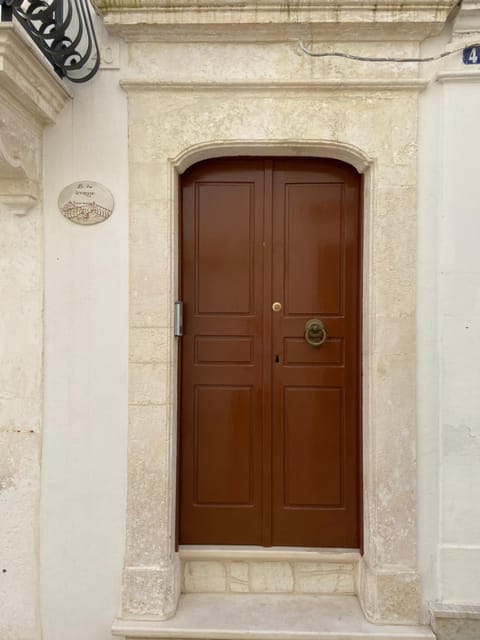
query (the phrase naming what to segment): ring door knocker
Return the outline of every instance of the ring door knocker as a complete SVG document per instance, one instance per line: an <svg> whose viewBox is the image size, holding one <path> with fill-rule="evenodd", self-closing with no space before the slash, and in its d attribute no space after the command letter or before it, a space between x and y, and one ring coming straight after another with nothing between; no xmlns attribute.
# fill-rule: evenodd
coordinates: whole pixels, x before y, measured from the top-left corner
<svg viewBox="0 0 480 640"><path fill-rule="evenodd" d="M327 338L327 334L323 322L319 319L311 319L306 322L305 327L305 331L304 335L307 343L314 347L318 347L324 343Z"/></svg>

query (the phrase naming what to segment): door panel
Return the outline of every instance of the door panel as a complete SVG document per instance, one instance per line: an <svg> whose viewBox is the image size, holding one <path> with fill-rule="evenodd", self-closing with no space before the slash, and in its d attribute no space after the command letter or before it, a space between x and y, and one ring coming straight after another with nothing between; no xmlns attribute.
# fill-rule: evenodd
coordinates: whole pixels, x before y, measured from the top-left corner
<svg viewBox="0 0 480 640"><path fill-rule="evenodd" d="M286 300L284 313L274 315L273 348L280 361L275 367L272 383L274 398L283 398L285 402L274 402L272 433L273 462L272 495L272 544L310 546L358 546L358 428L359 274L358 174L334 163L295 162L279 160L276 164L273 181L273 246L274 258L273 287L275 299ZM327 341L319 347L312 347L299 337L304 335L305 323L312 318L322 319L327 332ZM295 361L291 362L292 347L297 349Z"/></svg>
<svg viewBox="0 0 480 640"><path fill-rule="evenodd" d="M245 544L359 547L359 475L360 239L361 233L359 215L360 180L357 171L341 162L307 159L229 159L206 161L190 169L182 178L181 255L181 291L184 302L184 334L181 347L180 473L180 542L186 544ZM305 322L313 317L323 320L328 335L325 343L317 348L304 340ZM281 312L272 311L272 302L281 302Z"/></svg>
<svg viewBox="0 0 480 640"><path fill-rule="evenodd" d="M280 176L276 174L274 187L280 191L275 191L276 200L274 206L282 207L284 214L283 222L280 216L274 218L277 225L285 224L283 239L280 229L276 230L284 247L284 274L278 273L278 277L285 277L285 290L284 294L286 315L301 314L340 314L342 298L341 279L343 255L342 246L343 235L342 231L343 209L340 205L342 197L343 184L280 184Z"/></svg>
<svg viewBox="0 0 480 640"><path fill-rule="evenodd" d="M180 539L182 543L215 544L235 544L241 535L244 544L259 544L262 538L263 442L263 282L264 167L262 162L240 161L230 166L222 161L213 161L196 166L183 177L181 233L182 237L182 295L184 302L184 336L182 340L181 389L181 462Z"/></svg>
<svg viewBox="0 0 480 640"><path fill-rule="evenodd" d="M212 181L208 183L196 183L195 240L196 275L197 279L196 294L196 310L198 314L217 314L228 315L249 314L252 310L254 288L253 271L254 208L252 205L253 187L252 183L232 184Z"/></svg>
<svg viewBox="0 0 480 640"><path fill-rule="evenodd" d="M224 505L233 504L252 505L253 495L253 458L254 452L253 429L253 398L252 387L229 387L224 385L210 386L196 386L194 413L195 417L195 504L200 505Z"/></svg>
<svg viewBox="0 0 480 640"><path fill-rule="evenodd" d="M284 486L284 508L323 508L327 506L340 507L342 500L342 477L340 471L341 467L342 449L341 419L343 401L341 389L302 387L297 386L284 388L284 440L285 446L283 476ZM321 458L323 463L318 465Z"/></svg>

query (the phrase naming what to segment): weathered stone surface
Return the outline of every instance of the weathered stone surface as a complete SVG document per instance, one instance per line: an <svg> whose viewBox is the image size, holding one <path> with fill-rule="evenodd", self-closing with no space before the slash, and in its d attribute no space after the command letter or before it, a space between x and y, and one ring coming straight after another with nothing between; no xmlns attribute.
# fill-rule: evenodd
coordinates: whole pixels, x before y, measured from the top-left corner
<svg viewBox="0 0 480 640"><path fill-rule="evenodd" d="M335 593L352 594L356 593L356 581L359 553L337 550L333 551L245 547L245 548L188 546L180 548L180 555L184 578L182 588L183 593L208 593L212 592L251 593L276 593L315 594Z"/></svg>
<svg viewBox="0 0 480 640"><path fill-rule="evenodd" d="M0 430L0 618L0 638L40 638L39 599L38 532L39 526L37 517L40 488L40 435L32 431L8 430Z"/></svg>
<svg viewBox="0 0 480 640"><path fill-rule="evenodd" d="M245 562L231 562L229 566L228 583L228 587L231 592L240 592L244 593L249 591L249 565Z"/></svg>
<svg viewBox="0 0 480 640"><path fill-rule="evenodd" d="M250 568L250 582L252 591L258 593L288 593L293 591L294 583L292 567L288 562L265 562L252 564Z"/></svg>
<svg viewBox="0 0 480 640"><path fill-rule="evenodd" d="M352 594L356 592L354 581L354 569L353 565L346 564L326 563L303 563L299 562L294 564L295 588L295 592L306 593L341 593Z"/></svg>
<svg viewBox="0 0 480 640"><path fill-rule="evenodd" d="M432 623L432 627L435 632L437 640L477 640L480 636L480 605L463 605L432 603L431 607Z"/></svg>
<svg viewBox="0 0 480 640"><path fill-rule="evenodd" d="M124 573L123 609L126 614L133 617L144 616L152 616L160 620L170 618L175 612L179 595L179 578L176 564L165 563L160 566L143 568L126 567Z"/></svg>
<svg viewBox="0 0 480 640"><path fill-rule="evenodd" d="M105 21L111 31L130 39L145 37L175 40L181 35L188 34L188 42L203 39L248 40L277 41L280 33L286 38L304 35L307 24L309 35L330 39L355 40L355 33L357 41L374 36L376 30L395 40L414 38L425 38L438 32L455 3L451 0L432 0L428 2L413 0L406 2L375 3L356 0L347 3L339 0L327 3L316 0L307 2L286 4L271 0L262 3L252 0L240 5L232 0L226 2L215 0L207 4L186 2L182 0L171 2L164 0L96 0L96 6L103 13Z"/></svg>
<svg viewBox="0 0 480 640"><path fill-rule="evenodd" d="M226 570L224 565L219 562L209 562L193 561L186 563L184 570L184 590L187 592L201 592L205 593L216 592L226 592Z"/></svg>
<svg viewBox="0 0 480 640"><path fill-rule="evenodd" d="M69 97L69 93L28 42L21 26L12 22L2 22L0 26L0 295L2 311L0 317L0 637L14 640L26 638L34 640L41 637L39 578L39 511L41 438L43 403L43 227L39 206L42 171L42 130L46 123L53 123Z"/></svg>

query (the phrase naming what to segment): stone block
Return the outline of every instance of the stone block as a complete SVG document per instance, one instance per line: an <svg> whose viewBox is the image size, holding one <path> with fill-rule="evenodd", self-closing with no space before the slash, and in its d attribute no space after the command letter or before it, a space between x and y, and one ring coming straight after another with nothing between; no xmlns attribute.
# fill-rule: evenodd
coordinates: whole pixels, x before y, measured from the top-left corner
<svg viewBox="0 0 480 640"><path fill-rule="evenodd" d="M175 614L179 593L178 568L176 562L170 562L161 566L145 567L128 567L124 569L123 611L123 615L132 617L153 616L160 620L168 619Z"/></svg>
<svg viewBox="0 0 480 640"><path fill-rule="evenodd" d="M354 577L353 572L353 565L349 564L323 563L307 563L299 562L294 564L295 587L295 591L301 593L316 593L320 594L331 593L344 593L351 594L355 593Z"/></svg>
<svg viewBox="0 0 480 640"><path fill-rule="evenodd" d="M293 591L294 584L292 566L287 562L260 562L250 564L250 588L253 593L289 593Z"/></svg>
<svg viewBox="0 0 480 640"><path fill-rule="evenodd" d="M130 368L130 378L129 403L135 405L164 405L167 401L167 391L169 384L169 372L166 366L161 364L131 363Z"/></svg>
<svg viewBox="0 0 480 640"><path fill-rule="evenodd" d="M131 363L147 363L152 364L154 363L165 364L170 361L173 339L174 341L173 332L168 328L147 328L133 327L130 329L129 342L129 359Z"/></svg>
<svg viewBox="0 0 480 640"><path fill-rule="evenodd" d="M249 565L245 562L230 562L229 567L228 584L230 591L242 593L249 592Z"/></svg>
<svg viewBox="0 0 480 640"><path fill-rule="evenodd" d="M134 405L129 407L129 437L128 480L129 490L127 500L127 565L144 566L159 565L171 552L171 538L166 527L173 509L171 504L175 479L165 474L165 460L168 460L170 453L168 430L170 411L169 407L156 405Z"/></svg>
<svg viewBox="0 0 480 640"><path fill-rule="evenodd" d="M432 621L432 626L438 640L478 640L480 637L480 605L463 605L436 603L432 603L431 609Z"/></svg>
<svg viewBox="0 0 480 640"><path fill-rule="evenodd" d="M189 561L185 563L184 570L184 591L192 593L198 592L205 593L222 592L226 591L226 572L224 564L220 562Z"/></svg>

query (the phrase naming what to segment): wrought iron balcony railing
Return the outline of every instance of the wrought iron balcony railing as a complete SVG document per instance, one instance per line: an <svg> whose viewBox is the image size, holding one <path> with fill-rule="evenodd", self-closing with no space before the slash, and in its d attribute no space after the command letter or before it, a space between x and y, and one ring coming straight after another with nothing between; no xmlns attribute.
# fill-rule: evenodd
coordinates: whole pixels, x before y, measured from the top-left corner
<svg viewBox="0 0 480 640"><path fill-rule="evenodd" d="M59 76L78 83L87 81L93 77L99 68L100 54L88 0L0 0L2 22L17 19Z"/></svg>

